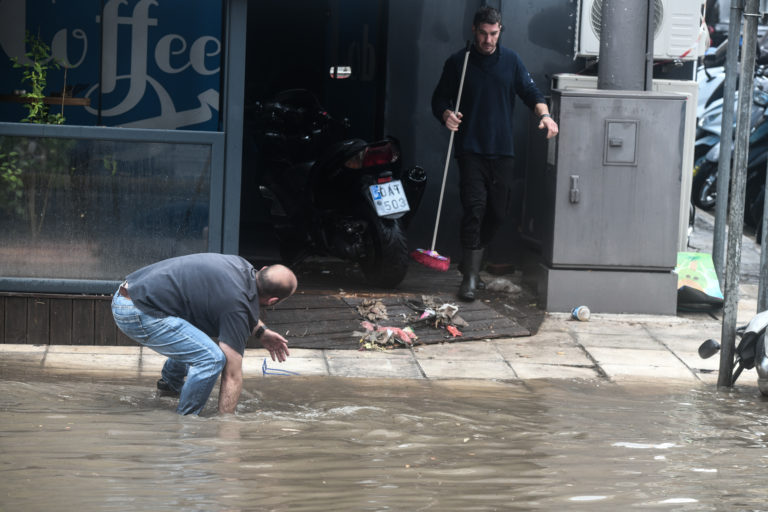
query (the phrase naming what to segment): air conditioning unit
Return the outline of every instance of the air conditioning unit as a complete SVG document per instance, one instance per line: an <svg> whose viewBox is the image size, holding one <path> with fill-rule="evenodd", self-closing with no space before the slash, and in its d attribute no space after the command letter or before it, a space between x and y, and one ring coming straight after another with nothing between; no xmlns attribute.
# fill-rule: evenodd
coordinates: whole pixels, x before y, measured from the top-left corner
<svg viewBox="0 0 768 512"><path fill-rule="evenodd" d="M659 60L677 59L682 60L694 60L705 51L709 43L708 32L704 23L704 16L706 0L654 0L654 59ZM575 42L575 54L581 57L595 57L599 56L601 21L603 0L579 0L577 31Z"/></svg>

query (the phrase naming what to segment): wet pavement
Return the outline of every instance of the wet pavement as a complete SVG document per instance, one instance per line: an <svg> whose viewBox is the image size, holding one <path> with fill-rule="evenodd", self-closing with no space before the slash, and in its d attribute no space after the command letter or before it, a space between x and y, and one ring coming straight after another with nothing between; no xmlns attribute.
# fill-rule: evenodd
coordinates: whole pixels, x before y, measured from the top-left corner
<svg viewBox="0 0 768 512"><path fill-rule="evenodd" d="M265 350L248 348L244 362L245 378L271 378L276 370L287 370L303 376L321 376L444 380L449 379L500 380L504 381L538 379L578 379L622 383L655 380L709 386L716 384L719 356L704 360L698 356L697 347L707 338L720 339L722 313L680 313L676 316L609 314L593 314L587 322L573 320L565 313L547 313L534 336L435 344L379 352L318 349L292 349L290 358L282 364L271 361ZM52 372L69 372L96 375L151 377L158 374L164 359L150 350L133 347L0 345L0 357L4 365L42 369ZM752 238L744 237L738 325L744 325L756 312L757 282L760 249ZM695 230L689 245L691 251L709 251L713 223L710 215L699 213ZM743 373L739 385L757 385L754 369Z"/></svg>

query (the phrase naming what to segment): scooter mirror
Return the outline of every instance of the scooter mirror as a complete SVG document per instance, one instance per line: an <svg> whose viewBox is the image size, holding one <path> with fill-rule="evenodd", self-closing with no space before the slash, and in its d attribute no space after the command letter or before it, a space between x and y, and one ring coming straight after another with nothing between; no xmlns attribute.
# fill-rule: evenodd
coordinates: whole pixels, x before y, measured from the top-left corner
<svg viewBox="0 0 768 512"><path fill-rule="evenodd" d="M721 348L720 343L713 339L708 339L701 344L698 349L698 354L702 359L706 359L716 354Z"/></svg>

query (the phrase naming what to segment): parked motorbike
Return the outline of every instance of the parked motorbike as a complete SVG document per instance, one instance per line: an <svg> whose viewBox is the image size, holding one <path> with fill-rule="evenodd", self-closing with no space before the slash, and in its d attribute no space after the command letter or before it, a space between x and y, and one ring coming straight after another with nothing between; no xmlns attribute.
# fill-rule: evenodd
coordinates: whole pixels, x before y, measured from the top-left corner
<svg viewBox="0 0 768 512"><path fill-rule="evenodd" d="M716 198L717 172L720 148L719 142L722 119L722 98L713 103L707 111L700 119L698 124L691 198L697 207L707 210L714 208ZM751 111L750 126L748 173L748 186L758 185L764 181L766 153L768 148L768 80L762 73L754 79L753 104Z"/></svg>
<svg viewBox="0 0 768 512"><path fill-rule="evenodd" d="M373 142L347 137L349 121L332 117L309 90L297 89L282 92L269 102L258 103L247 110L247 120L256 136L260 165L259 191L270 208L269 214L279 240L282 259L292 266L312 255L326 255L358 263L369 284L387 288L395 287L406 275L408 264L408 251L405 229L420 203L426 183L426 174L422 168L415 166L403 171L400 147L397 140L390 137Z"/></svg>
<svg viewBox="0 0 768 512"><path fill-rule="evenodd" d="M762 395L768 396L768 354L766 350L765 336L768 325L768 311L763 311L752 318L748 324L737 329L736 333L740 340L735 349L734 358L736 363L731 378L731 383L735 383L743 370L755 368L758 376L758 388ZM700 357L706 359L716 354L721 348L719 343L713 339L708 339L699 346L698 352Z"/></svg>
<svg viewBox="0 0 768 512"><path fill-rule="evenodd" d="M712 67L700 66L697 70L698 97L697 106L697 118L701 119L713 102L723 97L725 78L725 68L721 66Z"/></svg>

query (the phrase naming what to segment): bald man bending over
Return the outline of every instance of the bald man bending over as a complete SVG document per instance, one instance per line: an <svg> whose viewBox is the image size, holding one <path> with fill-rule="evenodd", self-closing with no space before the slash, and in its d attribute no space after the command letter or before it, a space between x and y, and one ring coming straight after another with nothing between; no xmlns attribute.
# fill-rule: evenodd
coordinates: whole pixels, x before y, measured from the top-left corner
<svg viewBox="0 0 768 512"><path fill-rule="evenodd" d="M259 307L273 305L293 294L297 287L297 278L291 270L281 265L273 265L257 270L240 256L205 253L172 258L155 263L131 273L113 296L112 313L118 328L133 340L167 357L157 387L162 391L179 394L178 414L200 414L220 374L221 380L218 409L220 413L234 413L242 388L242 361L247 340L252 333L276 361L285 361L289 354L286 338L267 328L259 318Z"/></svg>

